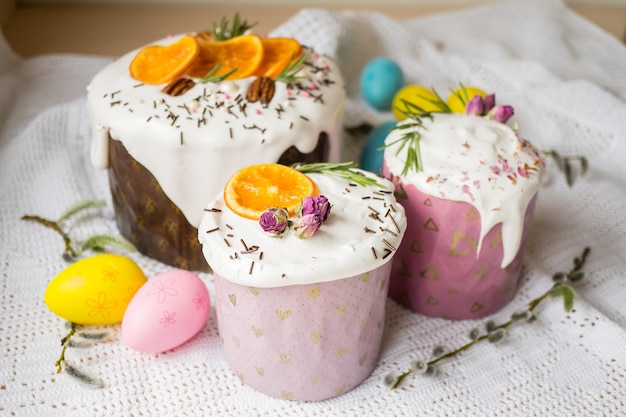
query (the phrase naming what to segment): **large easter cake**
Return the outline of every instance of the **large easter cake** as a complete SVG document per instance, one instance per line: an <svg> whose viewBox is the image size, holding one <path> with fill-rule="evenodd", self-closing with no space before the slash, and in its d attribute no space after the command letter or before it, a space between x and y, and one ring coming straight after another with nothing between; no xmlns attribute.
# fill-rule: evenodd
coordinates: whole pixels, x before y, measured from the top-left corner
<svg viewBox="0 0 626 417"><path fill-rule="evenodd" d="M251 26L235 17L232 23L224 20L211 31L167 37L147 46L130 52L113 62L96 75L88 87L87 95L92 131L91 160L96 167L107 168L117 224L122 234L134 243L142 253L168 264L187 269L204 270L208 269L197 240L197 229L204 207L222 188L227 179L240 168L256 163L281 163L335 161L340 159L342 122L345 90L337 65L329 57L321 55L290 38L264 38L248 33Z"/></svg>

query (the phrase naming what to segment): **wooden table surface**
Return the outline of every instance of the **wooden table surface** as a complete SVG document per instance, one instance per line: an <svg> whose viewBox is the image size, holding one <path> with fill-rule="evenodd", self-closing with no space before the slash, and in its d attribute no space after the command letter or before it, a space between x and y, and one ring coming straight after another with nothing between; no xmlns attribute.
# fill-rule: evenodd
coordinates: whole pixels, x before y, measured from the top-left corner
<svg viewBox="0 0 626 417"><path fill-rule="evenodd" d="M180 33L207 28L224 16L233 16L237 10L244 19L259 22L254 31L260 34L268 32L298 12L299 7L272 6L255 4L243 6L187 6L79 7L19 7L10 15L2 29L8 42L17 53L25 57L46 53L70 53L118 56L134 48L163 37L170 33ZM626 22L626 4L622 6L572 6L572 9L619 39L623 39ZM351 10L371 10L381 12L395 18L408 18L452 10L460 6L407 6L350 7ZM339 7L325 7L331 10L346 9Z"/></svg>

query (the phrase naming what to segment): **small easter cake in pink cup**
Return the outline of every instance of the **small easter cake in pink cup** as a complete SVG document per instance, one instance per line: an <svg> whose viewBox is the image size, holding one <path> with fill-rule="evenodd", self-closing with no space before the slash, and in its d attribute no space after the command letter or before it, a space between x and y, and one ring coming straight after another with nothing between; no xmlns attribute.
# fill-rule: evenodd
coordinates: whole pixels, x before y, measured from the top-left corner
<svg viewBox="0 0 626 417"><path fill-rule="evenodd" d="M218 327L226 361L244 384L271 396L292 400L317 401L337 396L355 387L369 376L377 363L383 332L391 262L404 234L406 222L403 208L395 202L392 183L371 173L354 168L352 163L336 164L321 163L289 167L272 164L253 165L237 172L228 182L223 193L207 206L198 231L205 256L214 273Z"/></svg>
<svg viewBox="0 0 626 417"><path fill-rule="evenodd" d="M418 104L405 101L407 119L398 123L385 140L383 174L394 182L399 203L404 206L408 221L407 232L396 256L390 284L390 296L414 311L430 316L454 319L474 319L488 315L500 309L512 299L518 285L537 194L544 169L544 163L540 153L507 124L513 113L512 106L495 106L495 95L477 95L463 102L462 113L453 113L453 109L435 94L436 99L428 101L428 111Z"/></svg>

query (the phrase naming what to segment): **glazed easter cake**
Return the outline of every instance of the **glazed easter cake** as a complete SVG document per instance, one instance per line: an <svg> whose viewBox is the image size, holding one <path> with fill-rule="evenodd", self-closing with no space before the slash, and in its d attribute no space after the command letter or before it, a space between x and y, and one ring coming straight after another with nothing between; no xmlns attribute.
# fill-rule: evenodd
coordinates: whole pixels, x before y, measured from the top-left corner
<svg viewBox="0 0 626 417"><path fill-rule="evenodd" d="M236 18L233 22L214 26L214 31L168 37L122 56L97 74L88 87L87 97L93 136L91 151L92 162L96 167L107 168L118 226L122 234L133 242L141 252L166 263L185 269L206 270L207 266L197 241L197 229L204 207L222 188L227 179L239 168L261 162L290 164L297 162L339 161L341 145L340 132L345 94L340 74L333 60L301 45L292 38L263 38L247 33L250 26Z"/></svg>
<svg viewBox="0 0 626 417"><path fill-rule="evenodd" d="M383 169L385 176L393 178L399 202L404 206L408 220L407 232L395 258L389 295L415 311L428 315L456 319L473 319L492 313L504 306L513 296L518 284L535 203L544 168L541 154L506 123L513 114L512 106L495 106L495 95L478 94L464 102L460 113L455 113L441 100L428 100L429 111L418 104L405 102L408 118L397 125L386 138Z"/></svg>
<svg viewBox="0 0 626 417"><path fill-rule="evenodd" d="M352 389L370 375L377 361L383 330L391 260L403 236L406 226L404 211L394 198L392 183L369 172L351 170L346 178L313 169L295 174L308 179L314 184L297 194L290 206L301 205L300 209L277 209L265 200L251 216L228 202L233 200L232 193L226 191L209 204L199 227L199 237L207 260L214 272L218 326L224 353L229 365L244 383L268 395L286 399L314 401L333 397ZM279 185L272 179L260 181L253 180L255 190L263 188L282 195L292 195L295 188ZM252 178L279 178L271 174L261 173L263 166L258 165L241 171L252 170ZM355 180L366 180L366 184L358 185Z"/></svg>

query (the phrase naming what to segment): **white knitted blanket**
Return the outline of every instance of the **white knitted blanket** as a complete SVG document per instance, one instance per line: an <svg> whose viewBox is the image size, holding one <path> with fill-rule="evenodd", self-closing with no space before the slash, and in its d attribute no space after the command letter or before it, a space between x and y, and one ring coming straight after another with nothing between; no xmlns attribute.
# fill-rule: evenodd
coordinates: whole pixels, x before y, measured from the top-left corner
<svg viewBox="0 0 626 417"><path fill-rule="evenodd" d="M214 309L205 327L191 342L162 354L141 354L124 346L114 325L112 340L84 349L69 349L66 358L103 381L102 389L87 388L65 373L56 374L54 364L60 353L60 339L67 331L62 320L47 310L42 297L48 282L66 265L61 258L62 241L54 232L19 218L26 213L55 219L72 203L85 198L104 198L109 205L75 225L71 233L77 239L96 233L116 233L106 174L91 167L88 155L90 135L85 99L85 85L111 58L53 54L21 60L0 39L0 318L0 414L7 416L303 416L559 416L624 415L626 411L626 157L626 48L617 40L573 13L557 0L511 0L492 3L463 11L398 22L381 14L304 10L273 32L291 37L337 58L346 81L350 100L346 110L346 126L381 122L392 117L370 109L359 95L359 72L368 61L379 56L389 56L401 64L408 83L432 86L444 92L461 82L497 93L498 103L514 105L521 134L542 149L554 149L565 155L586 155L590 171L569 188L551 160L537 204L523 282L512 303L489 319L500 323L550 288L554 272L571 270L573 260L588 245L592 251L584 268L588 276L575 286L577 294L573 312L565 313L560 299L546 300L536 310L538 321L508 327L508 335L499 345L483 342L439 364L437 376L408 376L396 391L383 385L384 375L402 373L413 359L429 359L433 348L441 344L451 350L467 344L469 331L487 321L449 321L416 315L389 300L386 327L380 361L369 379L352 391L322 403L301 403L267 397L241 384L222 357ZM149 277L169 268L139 255L132 255ZM349 141L345 158L358 158L358 140ZM214 295L212 276L203 274L210 293Z"/></svg>

